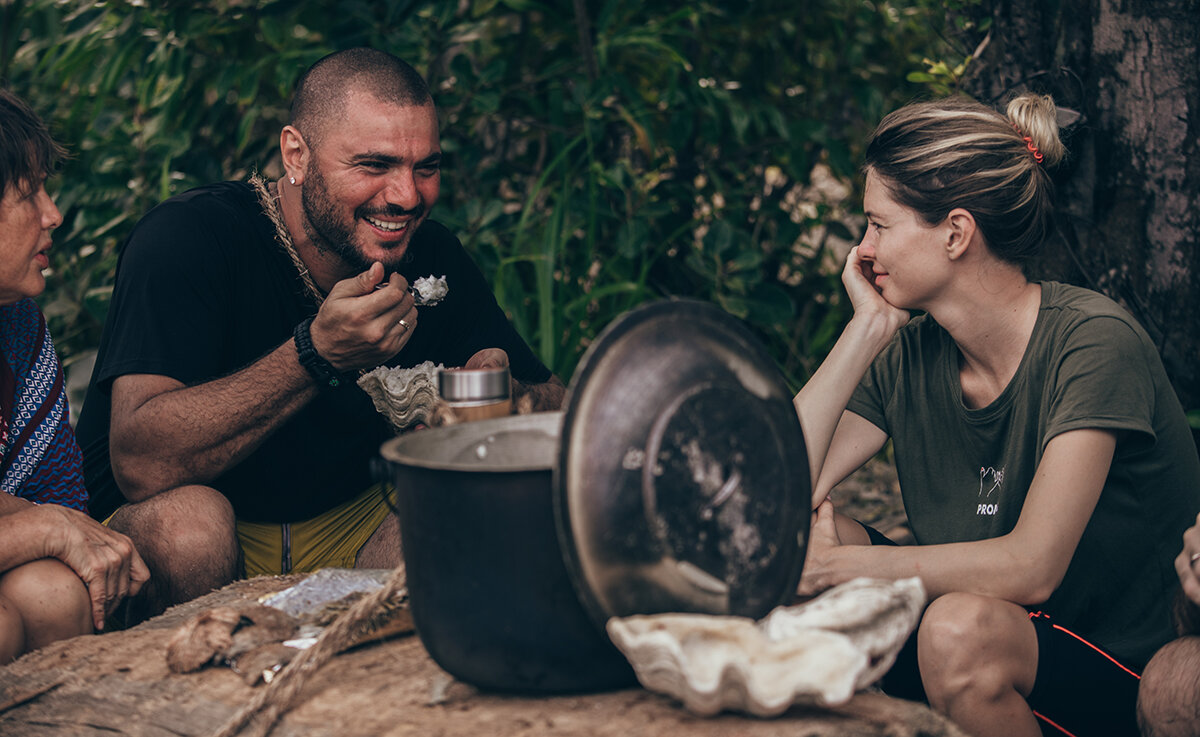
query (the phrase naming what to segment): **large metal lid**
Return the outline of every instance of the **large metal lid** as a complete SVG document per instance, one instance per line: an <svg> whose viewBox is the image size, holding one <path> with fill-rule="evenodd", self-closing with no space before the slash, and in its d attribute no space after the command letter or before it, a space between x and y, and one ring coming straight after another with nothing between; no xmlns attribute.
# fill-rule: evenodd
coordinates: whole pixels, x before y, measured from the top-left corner
<svg viewBox="0 0 1200 737"><path fill-rule="evenodd" d="M760 617L792 596L800 576L807 543L811 504L810 478L803 436L786 384L768 353L739 321L710 304L689 300L655 302L627 313L609 325L586 352L570 383L555 474L555 514L560 546L581 600L598 624L611 617L672 611Z"/></svg>

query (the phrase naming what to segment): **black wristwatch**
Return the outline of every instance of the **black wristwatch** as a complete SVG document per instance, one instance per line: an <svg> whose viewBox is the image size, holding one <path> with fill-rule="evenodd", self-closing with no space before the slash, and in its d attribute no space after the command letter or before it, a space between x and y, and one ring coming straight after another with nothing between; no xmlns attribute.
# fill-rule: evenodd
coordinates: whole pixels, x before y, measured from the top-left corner
<svg viewBox="0 0 1200 737"><path fill-rule="evenodd" d="M340 386L343 376L329 362L319 355L313 345L310 332L310 328L314 318L310 317L297 325L293 335L299 361L317 382L318 387L325 389L332 389Z"/></svg>

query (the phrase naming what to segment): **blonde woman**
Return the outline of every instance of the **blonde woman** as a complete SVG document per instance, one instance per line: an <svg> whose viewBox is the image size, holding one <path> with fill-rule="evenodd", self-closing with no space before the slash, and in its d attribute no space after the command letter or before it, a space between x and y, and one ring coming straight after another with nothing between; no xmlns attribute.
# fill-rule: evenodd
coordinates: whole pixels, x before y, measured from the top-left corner
<svg viewBox="0 0 1200 737"><path fill-rule="evenodd" d="M971 101L952 99L906 106L883 119L867 149L864 205L869 228L848 259L842 278L856 313L825 363L796 398L814 474L814 525L800 593L814 593L858 576L921 578L932 600L915 635L883 685L890 693L927 700L973 735L1136 735L1135 708L1139 669L1171 635L1169 607L1179 535L1200 509L1200 458L1154 345L1134 319L1103 295L1063 284L1028 280L1022 267L1041 249L1052 228L1052 184L1046 170L1064 157L1052 102L1048 97L1023 96L1010 103L1005 116ZM890 437L915 546L887 546L861 526L834 513L826 497L832 487L882 448Z"/></svg>

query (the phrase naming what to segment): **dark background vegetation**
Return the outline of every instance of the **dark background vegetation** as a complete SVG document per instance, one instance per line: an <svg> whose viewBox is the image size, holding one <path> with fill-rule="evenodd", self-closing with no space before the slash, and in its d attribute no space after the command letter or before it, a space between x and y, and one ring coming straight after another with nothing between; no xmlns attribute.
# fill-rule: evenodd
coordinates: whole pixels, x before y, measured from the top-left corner
<svg viewBox="0 0 1200 737"><path fill-rule="evenodd" d="M747 321L797 388L823 358L848 316L838 276L841 258L861 232L859 163L862 143L883 114L912 99L963 90L996 101L1029 85L1067 96L1083 154L1062 174L1069 198L1093 197L1087 211L1068 209L1076 224L1043 273L1109 291L1152 327L1186 407L1200 407L1197 361L1197 229L1165 232L1153 222L1155 195L1126 172L1116 174L1130 211L1118 225L1098 218L1096 178L1112 157L1104 150L1128 119L1114 114L1120 96L1093 94L1120 64L1096 50L1096 20L1110 0L1045 3L992 0L868 2L862 0L647 2L623 0L401 0L248 2L236 0L80 2L12 0L0 3L0 78L44 116L73 154L51 186L66 219L55 238L50 285L42 301L66 364L86 358L98 342L120 244L138 217L160 200L201 183L262 173L278 176L277 140L294 80L309 63L334 50L367 44L402 56L426 75L440 109L446 163L436 217L456 230L491 280L501 303L545 362L566 379L591 340L615 315L648 300L671 294L710 300ZM1197 205L1195 134L1183 168L1193 177L1166 182ZM1147 33L1138 2L1110 12ZM1133 239L1157 255L1149 263L1115 247ZM1129 140L1128 159L1172 153ZM1156 312L1147 306L1165 296L1172 309ZM1185 14L1196 2L1173 1Z"/></svg>

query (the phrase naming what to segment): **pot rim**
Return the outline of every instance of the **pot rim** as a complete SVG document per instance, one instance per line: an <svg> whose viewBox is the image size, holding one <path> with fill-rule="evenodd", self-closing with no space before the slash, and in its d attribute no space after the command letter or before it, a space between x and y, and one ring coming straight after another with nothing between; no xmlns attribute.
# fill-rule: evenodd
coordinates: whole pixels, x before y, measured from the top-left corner
<svg viewBox="0 0 1200 737"><path fill-rule="evenodd" d="M538 412L525 415L511 415L407 433L384 442L379 450L381 455L388 464L397 464L431 470L483 473L506 473L552 471L557 457L557 451L564 411ZM455 461L437 457L449 445L453 445L456 454L471 445L486 440L491 434L517 430L540 430L554 435L554 444L542 462L529 462L486 466L478 462ZM457 437L462 444L453 444Z"/></svg>

